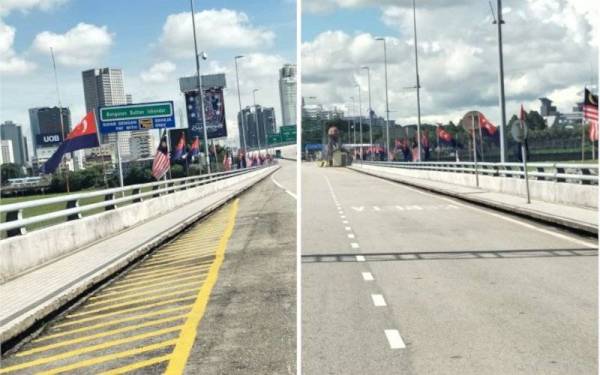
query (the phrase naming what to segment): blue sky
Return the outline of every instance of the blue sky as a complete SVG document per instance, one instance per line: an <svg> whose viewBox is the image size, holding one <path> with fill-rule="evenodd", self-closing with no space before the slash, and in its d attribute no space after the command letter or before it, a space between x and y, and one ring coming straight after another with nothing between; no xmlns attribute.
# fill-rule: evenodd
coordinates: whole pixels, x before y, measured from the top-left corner
<svg viewBox="0 0 600 375"><path fill-rule="evenodd" d="M125 91L134 95L134 101L175 100L177 106L183 104L176 78L194 73L193 45L191 41L191 25L186 27L177 16L189 17L189 0L141 0L129 1L107 0L33 0L26 3L14 1L0 5L0 41L9 40L8 44L0 47L0 121L12 120L25 126L27 134L29 122L27 110L32 107L57 105L48 46L55 42L60 87L63 105L71 108L74 123L84 116L84 103L80 71L90 68L107 66L122 68L124 72ZM236 135L237 96L232 58L239 53L248 56L239 63L243 105L251 104L251 92L254 87L260 89L257 101L262 105L275 107L280 119L277 85L278 68L284 63L296 63L296 4L288 0L242 1L195 1L196 11L205 16L199 18L197 27L216 25L199 35L199 49L207 52L210 58L201 66L204 73L226 72L228 87L225 94L226 110L231 132ZM221 17L228 17L230 24L218 28ZM229 35L233 27L239 34Z"/></svg>

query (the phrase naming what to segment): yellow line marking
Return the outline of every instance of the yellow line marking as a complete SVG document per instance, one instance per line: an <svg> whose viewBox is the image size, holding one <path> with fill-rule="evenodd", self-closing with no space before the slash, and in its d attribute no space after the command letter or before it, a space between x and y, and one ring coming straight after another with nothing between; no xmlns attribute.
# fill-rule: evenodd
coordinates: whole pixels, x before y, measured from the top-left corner
<svg viewBox="0 0 600 375"><path fill-rule="evenodd" d="M72 329L67 331L62 331L58 333L47 335L42 336L32 341L33 343L37 343L49 340L54 338L61 337L83 332L111 326L127 322L138 320L149 317L157 316L190 309L192 305L183 306L174 308L160 310L153 312L145 314L137 315L132 317L114 320L104 323L97 324L76 329Z"/></svg>
<svg viewBox="0 0 600 375"><path fill-rule="evenodd" d="M162 348L173 345L177 340L169 340L139 348L129 350L113 354L98 357L78 362L65 366L39 373L39 375L52 375L84 367L87 367L112 360L123 358Z"/></svg>
<svg viewBox="0 0 600 375"><path fill-rule="evenodd" d="M186 289L179 291L162 295L157 297L151 298L146 298L136 299L129 301L112 305L110 304L106 306L100 308L90 309L92 310L86 309L81 312L69 315L70 318L76 318L74 317L84 316L96 313L100 313L104 311L115 309L121 307L149 301L158 301L163 299L166 297L170 297L183 294L190 293L197 291L201 287L199 286L195 287Z"/></svg>
<svg viewBox="0 0 600 375"><path fill-rule="evenodd" d="M71 345L104 337L116 334L128 332L143 328L183 319L188 315L186 314L160 319L140 324L107 331L91 335L80 337L74 339L61 341L56 343L38 347L17 353L16 356L21 357L36 353L42 352L53 349Z"/></svg>
<svg viewBox="0 0 600 375"><path fill-rule="evenodd" d="M204 314L212 290L217 280L219 271L224 259L224 255L227 245L229 239L232 235L238 208L239 199L235 199L228 216L228 222L224 233L219 242L216 252L215 260L211 267L206 280L199 293L186 322L185 322L173 352L172 357L166 370L164 375L178 375L183 373L188 358L195 340L198 326Z"/></svg>
<svg viewBox="0 0 600 375"><path fill-rule="evenodd" d="M181 326L169 327L170 328L150 332L143 334L106 342L99 344L61 353L59 354L28 361L20 364L0 369L0 374L28 368L80 355L88 353L118 345L134 342L148 338L162 335L180 330L183 327Z"/></svg>
<svg viewBox="0 0 600 375"><path fill-rule="evenodd" d="M130 292L138 292L149 289L152 290L158 287L169 285L179 285L180 283L195 280L199 282L203 280L206 275L202 274L198 275L194 275L186 277L175 277L169 281L154 283L150 285L147 283L143 283L143 285L138 287L133 287L127 288L123 291L112 291L106 292L103 290L98 294L90 297L89 300L91 301L103 299L103 298L115 295L117 296L127 294Z"/></svg>
<svg viewBox="0 0 600 375"><path fill-rule="evenodd" d="M155 294L160 292L177 288L181 288L190 286L195 285L199 288L203 280L197 280L192 282L175 284L164 288L155 288L152 290L143 292L139 292L125 293L118 297L109 296L105 299L97 299L93 302L87 303L85 305L86 308L93 306L101 305L107 303L113 303L121 300L135 297L146 296L151 296Z"/></svg>
<svg viewBox="0 0 600 375"><path fill-rule="evenodd" d="M204 268L189 270L190 271L170 272L169 274L154 278L150 278L150 281L157 280L161 282L165 282L174 278L181 277L188 277L191 275L197 275L195 276L205 275L202 273L198 273L209 267L202 267ZM124 280L119 280L112 286L102 289L102 291L110 291L117 290L126 289L132 286L145 285L150 285L148 280L142 280L131 282Z"/></svg>
<svg viewBox="0 0 600 375"><path fill-rule="evenodd" d="M69 320L63 323L58 324L54 327L61 327L68 326L90 321L95 320L106 318L112 316L125 314L126 313L149 309L155 307L167 305L172 303L185 301L188 300L193 299L193 296L189 297L178 298L164 301L144 306L141 306L133 308L116 311L111 313L99 314L92 317L74 320ZM67 318L71 318L68 315Z"/></svg>
<svg viewBox="0 0 600 375"><path fill-rule="evenodd" d="M149 260L144 266L161 265L172 263L185 260L203 258L207 257L208 254L204 253L204 254L200 253L196 250L182 255L171 255L170 257L153 260Z"/></svg>
<svg viewBox="0 0 600 375"><path fill-rule="evenodd" d="M148 259L150 261L156 260L167 259L170 257L172 257L187 254L193 254L201 252L202 250L195 248L187 248L176 251L170 251L162 253L162 252L155 255Z"/></svg>
<svg viewBox="0 0 600 375"><path fill-rule="evenodd" d="M154 269L159 268L163 268L167 269L172 267L177 264L184 262L188 265L195 260L199 260L203 263L212 262L212 256L204 255L190 255L183 257L175 257L171 259L166 259L155 262L148 263L141 266L140 271ZM191 264L195 264L195 262Z"/></svg>
<svg viewBox="0 0 600 375"><path fill-rule="evenodd" d="M177 272L199 268L207 266L211 262L205 262L196 264L192 268L190 265L186 265L175 267L169 267L165 269L154 270L143 273L138 273L127 276L119 281L131 281L145 279L149 277L155 277L173 273L173 272Z"/></svg>
<svg viewBox="0 0 600 375"><path fill-rule="evenodd" d="M157 357L142 361L133 363L128 365L111 370L97 374L100 375L117 375L122 374L153 365L169 360L171 358L171 354L163 356Z"/></svg>

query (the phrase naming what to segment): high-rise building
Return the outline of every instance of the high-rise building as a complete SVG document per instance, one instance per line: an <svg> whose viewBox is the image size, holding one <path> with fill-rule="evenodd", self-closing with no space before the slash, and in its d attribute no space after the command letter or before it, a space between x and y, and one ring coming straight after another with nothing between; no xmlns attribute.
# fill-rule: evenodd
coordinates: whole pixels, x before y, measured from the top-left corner
<svg viewBox="0 0 600 375"><path fill-rule="evenodd" d="M238 124L240 135L242 131L241 125L242 123L241 116L244 116L244 120L246 140L246 144L248 148L258 148L259 138L261 147L265 147L268 136L276 132L276 121L274 108L270 107L263 107L259 105L247 107L238 112Z"/></svg>
<svg viewBox="0 0 600 375"><path fill-rule="evenodd" d="M13 145L11 140L0 140L0 164L9 163L14 163L14 156Z"/></svg>
<svg viewBox="0 0 600 375"><path fill-rule="evenodd" d="M38 149L47 148L51 148L55 149L63 139L63 126L65 136L70 132L72 127L71 116L69 108L62 108L62 126L60 116L61 110L57 107L38 107L29 109L30 125L33 148L33 156L38 157ZM47 154L44 150L42 153Z"/></svg>
<svg viewBox="0 0 600 375"><path fill-rule="evenodd" d="M12 143L13 162L18 165L22 166L26 164L26 163L29 158L27 154L27 149L25 145L26 141L22 134L21 126L18 125L11 121L6 121L0 125L0 140L10 140Z"/></svg>
<svg viewBox="0 0 600 375"><path fill-rule="evenodd" d="M120 105L127 104L127 97L124 90L123 74L121 69L110 68L91 69L82 72L82 76L86 111L89 112L95 110L99 107L104 106ZM102 143L106 143L114 145L118 143L119 150L122 158L127 159L130 155L129 140L130 136L130 132L115 133L103 134L101 138ZM116 149L112 156L116 157Z"/></svg>
<svg viewBox="0 0 600 375"><path fill-rule="evenodd" d="M285 64L279 71L279 91L281 104L282 118L282 125L287 126L296 124L296 95L297 89L296 68L296 64Z"/></svg>

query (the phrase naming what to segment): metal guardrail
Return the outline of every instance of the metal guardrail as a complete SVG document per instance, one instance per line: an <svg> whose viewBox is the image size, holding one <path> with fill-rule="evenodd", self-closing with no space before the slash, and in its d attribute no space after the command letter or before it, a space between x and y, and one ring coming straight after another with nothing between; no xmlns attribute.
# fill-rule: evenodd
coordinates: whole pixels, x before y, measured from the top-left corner
<svg viewBox="0 0 600 375"><path fill-rule="evenodd" d="M274 165L273 164L204 175L194 176L142 184L131 185L123 187L107 189L84 193L77 193L4 205L0 205L0 213L6 214L6 221L0 224L0 232L6 231L6 238L25 234L27 226L38 223L66 217L66 221L81 219L83 212L104 208L104 211L112 210L125 203L138 203L147 198L156 198L166 194L170 194L175 192L192 188L248 173ZM65 208L63 209L39 215L23 218L23 210L50 205L64 203ZM81 200L103 196L103 201L79 206Z"/></svg>
<svg viewBox="0 0 600 375"><path fill-rule="evenodd" d="M476 164L473 162L400 162L378 161L363 161L364 164L409 169L434 171L460 173L464 173L503 177L524 178L524 173L523 164L519 163L501 163L479 162ZM547 163L528 163L528 175L530 179L545 181L552 181L562 183L589 184L597 185L599 180L598 175L598 165L594 164Z"/></svg>

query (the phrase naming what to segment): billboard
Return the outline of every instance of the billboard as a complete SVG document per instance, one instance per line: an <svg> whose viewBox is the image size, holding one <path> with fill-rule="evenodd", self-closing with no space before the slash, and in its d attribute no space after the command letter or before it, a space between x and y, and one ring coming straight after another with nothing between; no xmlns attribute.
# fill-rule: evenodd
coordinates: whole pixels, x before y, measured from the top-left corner
<svg viewBox="0 0 600 375"><path fill-rule="evenodd" d="M215 87L204 90L204 115L205 113L207 135L208 139L227 137L223 91L222 87ZM185 92L187 117L188 121L188 127L192 138L196 136L200 137L200 139L204 139L202 117L200 113L200 105L197 91Z"/></svg>
<svg viewBox="0 0 600 375"><path fill-rule="evenodd" d="M36 144L37 146L48 147L60 144L62 141L62 134L60 133L50 133L46 134L40 134L36 135Z"/></svg>
<svg viewBox="0 0 600 375"><path fill-rule="evenodd" d="M208 89L214 87L226 87L226 83L225 74L221 73L215 74L201 75L201 84L203 89ZM197 75L192 76L184 77L179 78L180 90L183 94L191 91L196 91L198 86L197 79Z"/></svg>

